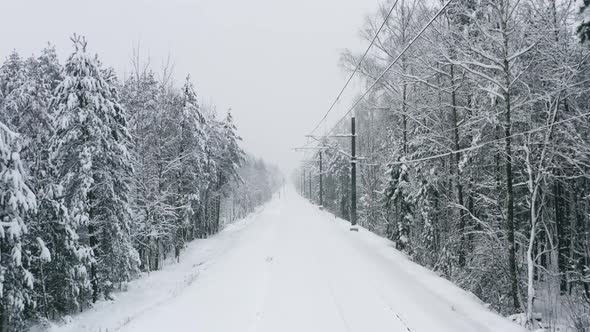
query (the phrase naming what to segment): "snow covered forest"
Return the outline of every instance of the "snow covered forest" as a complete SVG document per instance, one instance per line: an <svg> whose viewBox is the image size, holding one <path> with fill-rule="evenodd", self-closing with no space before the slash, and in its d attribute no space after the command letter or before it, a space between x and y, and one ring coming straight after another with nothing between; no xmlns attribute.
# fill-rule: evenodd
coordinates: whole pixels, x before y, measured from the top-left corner
<svg viewBox="0 0 590 332"><path fill-rule="evenodd" d="M125 284L142 273L160 269L167 256L182 261L182 250L187 242L216 233L227 223L244 216L269 199L283 181L278 169L245 153L240 146L240 138L230 112L218 115L214 108L200 105L190 77L176 85L169 66L157 73L137 56L132 60L133 70L120 81L114 71L87 50L86 39L74 35L72 53L62 66L54 48L49 45L36 56L23 58L15 50L0 66L0 209L2 218L0 232L0 331L23 331L28 323L83 311L99 300L111 298L114 291L125 290Z"/></svg>
<svg viewBox="0 0 590 332"><path fill-rule="evenodd" d="M415 261L471 292L501 314L511 315L533 330L542 326L551 332L567 326L573 331L590 331L590 80L590 46L585 40L590 30L579 22L590 13L581 13L580 2L572 0L451 0L446 9L405 53L401 52L447 1L437 1L434 7L421 0L389 0L367 18L360 35L368 42L378 35L368 54L344 51L340 64L351 73L360 62L357 73L372 90L355 109L356 133L358 216L359 224L392 240ZM345 219L351 218L351 167L350 118L344 116L333 131L308 142L307 147L320 147L307 153L306 160L294 175L299 191L314 202L319 204L319 153L323 158L323 207ZM387 66L399 55L399 59L389 71Z"/></svg>

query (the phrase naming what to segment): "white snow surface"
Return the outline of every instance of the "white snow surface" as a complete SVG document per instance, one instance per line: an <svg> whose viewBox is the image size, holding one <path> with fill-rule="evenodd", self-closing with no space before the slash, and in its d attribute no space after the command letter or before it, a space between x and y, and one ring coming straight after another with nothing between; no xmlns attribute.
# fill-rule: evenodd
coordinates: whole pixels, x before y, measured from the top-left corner
<svg viewBox="0 0 590 332"><path fill-rule="evenodd" d="M287 189L285 194L276 198L251 216L226 228L218 235L205 240L197 240L185 250L180 262L131 283L129 291L120 294L115 302L106 302L75 317L70 323L52 328L50 332L96 332L100 331L139 332L238 332L313 332L349 331L358 332L463 332L523 332L522 328L487 309L476 297L411 261L403 254L395 250L389 240L379 237L360 227L358 232L351 232L349 223L320 210L297 195L293 189Z"/></svg>

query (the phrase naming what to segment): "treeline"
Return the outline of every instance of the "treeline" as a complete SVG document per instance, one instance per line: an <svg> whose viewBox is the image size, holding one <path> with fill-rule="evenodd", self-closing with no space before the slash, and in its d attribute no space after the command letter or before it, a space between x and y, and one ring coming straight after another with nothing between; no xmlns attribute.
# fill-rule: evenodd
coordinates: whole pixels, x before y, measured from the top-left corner
<svg viewBox="0 0 590 332"><path fill-rule="evenodd" d="M583 332L590 328L590 83L590 51L575 34L580 12L575 1L511 0L455 0L383 77L356 110L358 156L367 158L358 161L358 217L362 225L395 241L397 248L406 252L416 261L431 268L471 292L503 314L526 312L525 324L535 327L533 312L543 311L543 323L555 329L562 323ZM419 0L391 0L368 20L361 34L370 42L393 4L397 5L359 70L368 87L375 80L438 10ZM350 203L350 158L338 151L350 152L350 138L324 138L324 207L349 219ZM343 67L352 70L361 59L361 55L345 52L342 57ZM314 198L317 202L318 164L305 166L314 173ZM342 122L335 132L350 134L350 122Z"/></svg>
<svg viewBox="0 0 590 332"><path fill-rule="evenodd" d="M188 76L180 89L175 87L169 69L158 78L148 66L134 61L134 71L121 83L112 70L87 51L85 39L73 36L74 50L62 67L53 47L47 46L38 57L21 58L16 51L10 54L0 69L0 331L23 331L29 322L41 319L54 319L86 309L99 299L109 299L113 290L120 289L140 272L160 269L167 255L179 259L185 242L213 234L220 230L223 200L238 193L248 200L240 201L242 215L268 199L276 187L278 173L262 162L245 156L230 112L220 119L213 109L200 106L192 83ZM255 196L244 193L244 185L262 181Z"/></svg>
<svg viewBox="0 0 590 332"><path fill-rule="evenodd" d="M262 160L250 155L246 155L246 163L238 170L238 174L242 181L234 181L230 186L231 193L223 203L225 204L224 215L225 219L229 222L243 218L250 213L257 207L270 200L272 196L284 183L283 175L276 165L270 165Z"/></svg>

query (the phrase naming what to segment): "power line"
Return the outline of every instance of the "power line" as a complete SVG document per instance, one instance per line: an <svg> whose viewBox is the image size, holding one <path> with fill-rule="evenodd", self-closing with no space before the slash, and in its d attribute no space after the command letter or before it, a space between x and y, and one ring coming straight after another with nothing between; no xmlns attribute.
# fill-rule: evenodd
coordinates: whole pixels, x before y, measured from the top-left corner
<svg viewBox="0 0 590 332"><path fill-rule="evenodd" d="M576 120L585 117L590 116L590 111L582 114L570 117L570 118L557 121L551 124L544 125L530 130L518 133L505 137L492 140L469 147L449 152L426 157L402 161L391 162L387 163L360 163L360 165L374 166L397 165L415 163L436 159L448 156L455 154L479 149L484 147L488 145L504 141L507 138L512 138L528 134L537 132L547 128ZM325 148L329 149L338 150L335 147L325 146Z"/></svg>
<svg viewBox="0 0 590 332"><path fill-rule="evenodd" d="M355 102L344 115L344 116L340 118L328 133L327 135L329 135L334 131L341 121L345 119L368 94L377 84L383 77L397 62L403 55L415 42L436 19L440 16L453 0L448 0L440 9L431 19L420 31L404 48L390 64L382 72L375 80L371 85Z"/></svg>
<svg viewBox="0 0 590 332"><path fill-rule="evenodd" d="M475 150L491 144L497 143L506 140L507 138L511 138L528 134L540 131L551 127L557 125L572 121L583 117L590 116L590 112L585 113L562 120L526 131L514 134L501 138L485 142L480 144L465 148L441 154L426 157L403 161L399 161L390 163L382 164L380 165L399 165L404 164L421 162L444 157L459 153Z"/></svg>
<svg viewBox="0 0 590 332"><path fill-rule="evenodd" d="M383 28L391 15L399 0L396 0L383 21L381 25L378 29L370 43L345 84L340 91L336 98L333 102L328 110L311 132L312 135L319 127L333 109L341 97L343 93L351 81L361 65L377 38Z"/></svg>

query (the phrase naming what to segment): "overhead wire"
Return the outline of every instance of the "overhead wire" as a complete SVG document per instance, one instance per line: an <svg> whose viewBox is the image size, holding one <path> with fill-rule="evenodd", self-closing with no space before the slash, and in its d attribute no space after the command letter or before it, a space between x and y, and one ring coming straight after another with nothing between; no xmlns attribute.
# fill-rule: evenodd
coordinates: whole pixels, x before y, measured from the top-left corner
<svg viewBox="0 0 590 332"><path fill-rule="evenodd" d="M396 0L387 14L384 19L361 58L358 62L353 71L333 102L332 103L328 110L317 124L310 133L312 135L320 126L327 118L327 117L333 109L342 96L344 92L358 71L367 55L377 39L384 26L385 26L393 12L399 0Z"/></svg>
<svg viewBox="0 0 590 332"><path fill-rule="evenodd" d="M330 135L338 126L365 98L390 69L394 66L405 53L422 35L426 30L444 11L450 4L453 0L448 0L430 20L408 44L404 48L396 57L381 73L368 88L353 104L339 120L335 124L326 136Z"/></svg>
<svg viewBox="0 0 590 332"><path fill-rule="evenodd" d="M545 125L529 130L521 132L504 137L492 140L482 143L468 147L444 153L425 157L401 161L392 162L381 164L382 165L397 165L414 163L419 162L427 161L444 157L459 153L461 153L479 149L488 145L497 143L505 140L508 138L512 138L541 131L541 130L550 128L553 126L558 125L582 118L590 115L590 111L585 113L581 114L549 124Z"/></svg>

